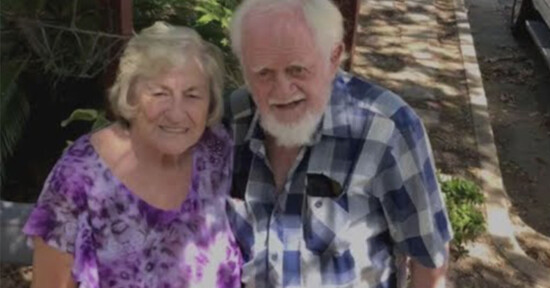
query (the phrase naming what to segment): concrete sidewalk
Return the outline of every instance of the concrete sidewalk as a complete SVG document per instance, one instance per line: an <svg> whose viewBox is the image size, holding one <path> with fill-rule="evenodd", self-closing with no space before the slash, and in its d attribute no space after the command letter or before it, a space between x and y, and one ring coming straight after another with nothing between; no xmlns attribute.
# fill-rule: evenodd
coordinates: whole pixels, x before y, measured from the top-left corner
<svg viewBox="0 0 550 288"><path fill-rule="evenodd" d="M359 15L352 71L396 92L412 105L423 120L429 132L438 168L444 173L476 178L481 184L486 196L486 214L488 233L495 248L513 267L529 277L531 287L550 287L550 278L548 269L527 256L515 239L513 226L508 213L510 205L503 185L487 107L487 102L466 13L462 0L363 0Z"/></svg>

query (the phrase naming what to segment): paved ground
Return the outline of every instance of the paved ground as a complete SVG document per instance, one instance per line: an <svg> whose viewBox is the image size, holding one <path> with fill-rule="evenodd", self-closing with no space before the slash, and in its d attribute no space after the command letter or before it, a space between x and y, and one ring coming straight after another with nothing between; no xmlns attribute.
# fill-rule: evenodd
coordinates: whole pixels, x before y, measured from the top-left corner
<svg viewBox="0 0 550 288"><path fill-rule="evenodd" d="M537 264L524 254L517 242L511 243L514 249L502 248L511 239L515 241L511 225L500 225L499 221L511 223L507 214L507 202L499 198L505 196L499 167L508 164L499 165L486 104L486 99L477 59L491 62L496 59L487 56L486 51L500 57L518 56L502 47L503 38L511 41L504 18L507 0L480 0L471 5L488 8L460 14L463 8L461 0L364 0L361 7L353 71L395 91L416 109L428 128L438 168L445 174L458 175L476 180L494 192L487 209L488 218L493 219L489 233L471 245L470 256L452 263L450 273L451 287L534 287L538 281L517 270L515 266L522 266L528 272L531 264ZM522 66L507 66L510 75L494 74L482 69L484 80L489 81L489 105L491 112L500 111L492 101L495 88L505 91L511 87L503 83L511 77L518 85L518 74L526 73ZM522 154L521 158L526 158L518 148L526 146L520 143L511 147L508 155ZM509 132L509 140L521 136L512 132L525 132L521 126ZM472 40L468 24L476 25L472 29L480 39ZM479 43L484 46L479 49L486 54L476 58L474 47L478 48ZM505 174L505 185L510 186L509 174ZM498 114L507 120L514 121L506 115ZM490 82L485 75L496 76ZM495 53L494 49L502 49L502 54ZM527 182L514 182L521 186ZM503 156L502 149L498 149L499 155ZM478 175L488 175L483 180ZM498 115L491 113L491 120ZM546 160L540 157L539 164ZM488 69L495 66L481 66ZM523 194L516 199L524 199ZM499 233L506 236L502 240Z"/></svg>
<svg viewBox="0 0 550 288"><path fill-rule="evenodd" d="M359 23L357 44L353 70L363 76L391 89L404 97L416 110L423 119L429 131L432 144L438 148L434 151L439 170L449 174L468 174L470 168L478 166L474 135L472 130L468 96L461 53L456 32L457 28L454 18L454 4L450 0L369 0L363 1Z"/></svg>
<svg viewBox="0 0 550 288"><path fill-rule="evenodd" d="M472 29L479 58L479 64L484 76L484 84L492 117L492 122L506 187L517 212L525 222L546 236L550 237L550 214L546 212L550 205L550 146L550 70L547 68L528 38L514 39L508 29L506 23L513 0L483 0L481 1L468 1ZM534 203L546 203L546 209L533 209Z"/></svg>
<svg viewBox="0 0 550 288"><path fill-rule="evenodd" d="M545 265L550 272L550 213L550 153L550 70L545 65L536 48L528 37L513 38L508 28L513 0L471 0L466 2L478 57L488 103L504 184L512 204L512 216L516 223L518 240L528 255ZM534 234L532 228L537 231L538 235Z"/></svg>

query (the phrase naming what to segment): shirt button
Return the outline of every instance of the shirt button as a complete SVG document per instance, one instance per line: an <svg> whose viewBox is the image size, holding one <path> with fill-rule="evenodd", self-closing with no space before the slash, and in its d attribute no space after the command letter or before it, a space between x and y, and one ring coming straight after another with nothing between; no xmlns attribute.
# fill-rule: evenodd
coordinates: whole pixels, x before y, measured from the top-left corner
<svg viewBox="0 0 550 288"><path fill-rule="evenodd" d="M315 202L314 205L317 209L318 208L322 207L322 202L319 200Z"/></svg>
<svg viewBox="0 0 550 288"><path fill-rule="evenodd" d="M271 256L271 260L275 262L276 261L278 260L278 255L276 254L272 254Z"/></svg>

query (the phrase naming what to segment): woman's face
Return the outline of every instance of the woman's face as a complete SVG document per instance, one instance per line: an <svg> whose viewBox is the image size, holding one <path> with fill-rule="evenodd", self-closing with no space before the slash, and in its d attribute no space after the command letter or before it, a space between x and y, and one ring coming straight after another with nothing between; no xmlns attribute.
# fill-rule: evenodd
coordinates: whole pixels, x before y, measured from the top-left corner
<svg viewBox="0 0 550 288"><path fill-rule="evenodd" d="M189 58L184 66L164 72L150 78L140 77L134 82L131 97L133 104L137 106L137 113L130 121L130 131L135 138L162 154L175 156L184 153L200 139L205 129L208 117L210 97L209 81L197 62L194 58Z"/></svg>

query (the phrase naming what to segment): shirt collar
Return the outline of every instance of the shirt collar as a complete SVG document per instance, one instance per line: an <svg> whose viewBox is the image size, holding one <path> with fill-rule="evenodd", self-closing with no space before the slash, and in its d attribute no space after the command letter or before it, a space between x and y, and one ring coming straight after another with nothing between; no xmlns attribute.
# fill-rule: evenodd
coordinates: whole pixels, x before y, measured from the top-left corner
<svg viewBox="0 0 550 288"><path fill-rule="evenodd" d="M333 82L331 96L324 113L319 133L321 135L340 138L347 138L351 136L350 127L350 120L349 109L349 105L352 105L350 101L351 100L348 89L347 84L349 80L349 76L343 71L339 71L336 76Z"/></svg>

